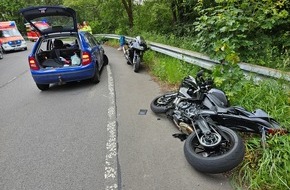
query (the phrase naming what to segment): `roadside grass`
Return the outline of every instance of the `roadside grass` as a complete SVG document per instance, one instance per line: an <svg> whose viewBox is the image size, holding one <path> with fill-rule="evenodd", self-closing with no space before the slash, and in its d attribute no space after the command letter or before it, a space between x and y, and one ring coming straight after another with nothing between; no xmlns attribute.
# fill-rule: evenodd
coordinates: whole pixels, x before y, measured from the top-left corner
<svg viewBox="0 0 290 190"><path fill-rule="evenodd" d="M196 67L183 61L176 59L172 59L172 58L165 55L159 54L157 55L155 52L151 51L147 51L144 55L144 61L147 65L148 66L151 73L161 81L167 83L171 85L178 85L184 77L190 75L194 75L199 69Z"/></svg>
<svg viewBox="0 0 290 190"><path fill-rule="evenodd" d="M236 187L240 187L244 186L246 189L257 190L271 190L275 189L280 190L285 190L290 189L290 155L289 151L290 145L289 146L290 136L289 135L285 136L273 136L267 139L266 149L262 149L260 138L258 137L251 137L246 140L246 155L244 160L241 166L235 170L232 177L233 183Z"/></svg>
<svg viewBox="0 0 290 190"><path fill-rule="evenodd" d="M265 150L263 149L260 136L248 134L241 134L244 139L246 148L246 155L243 162L240 166L233 170L230 176L234 188L239 189L267 190L274 189L290 189L290 139L289 135L279 136L278 135L267 137ZM281 80L264 79L256 83L252 77L247 79L239 68L234 66L229 68L218 68L213 71L214 80L218 88L224 90L229 98L232 105L239 105L250 111L254 111L257 107L264 110L271 116L277 120L281 125L290 130L290 103L289 94L290 96L289 84ZM163 83L167 83L177 87L183 78L188 75L195 76L197 72L200 68L152 51L149 51L144 54L144 60L151 74L158 78Z"/></svg>

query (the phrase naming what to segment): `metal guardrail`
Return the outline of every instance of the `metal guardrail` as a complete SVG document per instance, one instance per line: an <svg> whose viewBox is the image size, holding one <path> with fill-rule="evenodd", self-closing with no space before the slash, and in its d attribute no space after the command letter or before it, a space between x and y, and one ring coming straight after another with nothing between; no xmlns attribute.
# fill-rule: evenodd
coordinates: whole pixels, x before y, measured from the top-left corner
<svg viewBox="0 0 290 190"><path fill-rule="evenodd" d="M148 44L150 49L157 52L176 58L184 61L201 67L210 70L212 70L215 65L219 64L219 61L213 60L211 59L207 56L203 54L192 51L182 49L162 44L147 41ZM281 78L285 80L290 81L290 72L285 72L278 70L260 66L250 64L242 62L238 64L243 71L247 73L254 73L263 76L275 78L279 79ZM113 39L119 39L121 35L109 34L96 34L95 36L99 37L103 37ZM125 37L125 38L130 40L134 39L134 38L126 36Z"/></svg>

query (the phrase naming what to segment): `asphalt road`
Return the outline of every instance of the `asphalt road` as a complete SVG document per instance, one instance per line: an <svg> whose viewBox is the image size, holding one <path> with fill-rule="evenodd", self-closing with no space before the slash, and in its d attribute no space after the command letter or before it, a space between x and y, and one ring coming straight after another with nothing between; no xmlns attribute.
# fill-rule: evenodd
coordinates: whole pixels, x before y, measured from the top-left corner
<svg viewBox="0 0 290 190"><path fill-rule="evenodd" d="M38 90L30 74L27 57L34 43L29 43L28 51L15 52L4 55L4 59L0 61L0 190L104 190L108 189L137 190L228 190L232 189L227 178L222 175L208 175L196 172L187 162L183 154L183 142L173 138L172 134L177 132L172 123L165 118L157 116L150 111L150 101L161 92L159 87L142 67L139 73L134 73L131 66L127 65L122 53L115 48L104 47L109 58L109 65L103 69L100 84L94 85L86 81L60 85L55 85L45 92Z"/></svg>

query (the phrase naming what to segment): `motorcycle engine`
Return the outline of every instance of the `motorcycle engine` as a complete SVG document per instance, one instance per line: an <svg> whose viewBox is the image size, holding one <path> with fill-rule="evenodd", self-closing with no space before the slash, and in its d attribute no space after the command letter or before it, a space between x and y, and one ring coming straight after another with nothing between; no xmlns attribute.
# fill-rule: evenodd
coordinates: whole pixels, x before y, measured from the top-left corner
<svg viewBox="0 0 290 190"><path fill-rule="evenodd" d="M187 101L181 101L177 106L178 110L184 113L187 117L191 117L195 115L196 115L197 109L197 104L193 102Z"/></svg>
<svg viewBox="0 0 290 190"><path fill-rule="evenodd" d="M176 124L180 131L187 135L191 134L193 131L191 124L191 122L189 118L195 115L196 115L197 110L197 106L194 102L186 101L181 101L177 104L176 108L173 113L173 120L175 124Z"/></svg>

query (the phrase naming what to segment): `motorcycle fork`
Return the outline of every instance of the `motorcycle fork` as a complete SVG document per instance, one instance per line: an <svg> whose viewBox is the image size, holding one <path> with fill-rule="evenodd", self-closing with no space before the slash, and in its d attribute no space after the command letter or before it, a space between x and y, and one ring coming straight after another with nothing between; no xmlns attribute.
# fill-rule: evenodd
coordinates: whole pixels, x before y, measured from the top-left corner
<svg viewBox="0 0 290 190"><path fill-rule="evenodd" d="M138 56L139 58L139 54L135 51L134 50L133 60L133 64L137 63L136 62Z"/></svg>
<svg viewBox="0 0 290 190"><path fill-rule="evenodd" d="M229 141L229 139L221 129L215 124L207 118L200 117L194 122L192 119L192 125L198 139L201 144L203 144L203 143L200 136L197 132L197 130L195 126L197 125L202 132L205 136L213 134L212 133L212 131L217 134L217 136L221 139L222 136L228 143ZM213 126L215 127L212 127Z"/></svg>

